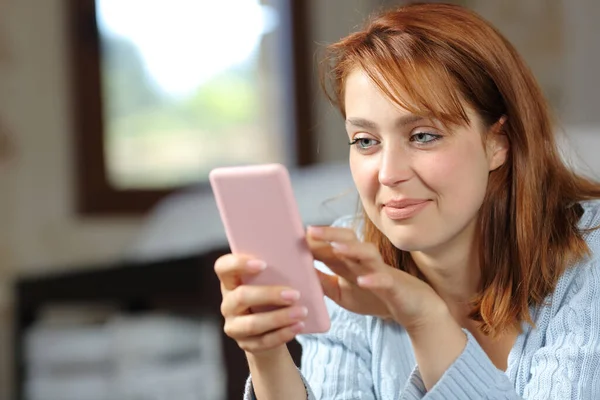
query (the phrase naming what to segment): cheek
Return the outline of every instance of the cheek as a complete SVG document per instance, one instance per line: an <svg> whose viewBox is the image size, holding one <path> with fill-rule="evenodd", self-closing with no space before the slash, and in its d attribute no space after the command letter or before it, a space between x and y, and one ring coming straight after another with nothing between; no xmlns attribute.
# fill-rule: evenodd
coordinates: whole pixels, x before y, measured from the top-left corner
<svg viewBox="0 0 600 400"><path fill-rule="evenodd" d="M420 176L424 183L436 192L438 196L446 202L459 206L476 205L481 202L486 192L488 172L486 159L482 150L470 146L450 152L442 152L434 154L427 161L427 166L422 166Z"/></svg>
<svg viewBox="0 0 600 400"><path fill-rule="evenodd" d="M361 198L365 203L371 200L375 195L378 189L378 166L376 157L369 157L365 158L364 156L354 154L351 152L349 159L350 170L357 190Z"/></svg>

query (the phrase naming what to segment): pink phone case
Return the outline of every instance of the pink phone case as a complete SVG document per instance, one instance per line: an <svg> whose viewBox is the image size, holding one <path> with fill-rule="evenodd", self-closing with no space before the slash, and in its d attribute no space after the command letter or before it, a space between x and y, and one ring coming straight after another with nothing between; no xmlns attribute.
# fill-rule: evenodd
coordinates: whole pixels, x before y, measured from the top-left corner
<svg viewBox="0 0 600 400"><path fill-rule="evenodd" d="M211 171L209 178L232 253L251 255L266 262L268 267L257 275L243 279L245 284L260 285L280 285L289 286L301 292L299 304L307 307L308 311L304 333L326 332L330 326L329 316L325 305L323 292L313 264L314 260L306 242L304 229L286 167L280 164L267 164L263 165L217 168Z"/></svg>

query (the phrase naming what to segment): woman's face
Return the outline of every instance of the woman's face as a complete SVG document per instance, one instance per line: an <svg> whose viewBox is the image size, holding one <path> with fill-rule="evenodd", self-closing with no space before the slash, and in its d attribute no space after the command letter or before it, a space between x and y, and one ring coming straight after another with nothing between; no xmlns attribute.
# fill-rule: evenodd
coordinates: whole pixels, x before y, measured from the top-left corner
<svg viewBox="0 0 600 400"><path fill-rule="evenodd" d="M349 139L353 144L350 150L350 168L366 214L375 225L397 248L407 251L438 252L457 240L472 240L475 220L485 195L489 172L505 163L507 152L505 136L491 132L485 136L480 119L467 107L470 120L470 126L456 126L450 132L437 121L421 118L391 102L362 70L356 70L348 76L345 91L346 126Z"/></svg>

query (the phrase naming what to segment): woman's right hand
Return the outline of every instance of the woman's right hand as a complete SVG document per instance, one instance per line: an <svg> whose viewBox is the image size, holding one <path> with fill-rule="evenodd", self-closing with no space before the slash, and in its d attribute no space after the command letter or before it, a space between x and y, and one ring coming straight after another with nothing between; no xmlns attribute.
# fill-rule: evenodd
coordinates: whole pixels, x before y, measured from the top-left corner
<svg viewBox="0 0 600 400"><path fill-rule="evenodd" d="M298 306L299 292L288 287L280 286L266 286L244 285L241 278L245 275L255 275L261 273L265 267L265 263L247 256L228 254L219 258L215 264L215 271L221 283L221 290L223 298L221 305L221 312L225 320L224 330L226 334L237 342L240 348L249 353L256 354L277 348L292 340L304 327L303 321L306 317L307 312L306 308ZM253 313L250 308L265 307L280 307L274 310Z"/></svg>

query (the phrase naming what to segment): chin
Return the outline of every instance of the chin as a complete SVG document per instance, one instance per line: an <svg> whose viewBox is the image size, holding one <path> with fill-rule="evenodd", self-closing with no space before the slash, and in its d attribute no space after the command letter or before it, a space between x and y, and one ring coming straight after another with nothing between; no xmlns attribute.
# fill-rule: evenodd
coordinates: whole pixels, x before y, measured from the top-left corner
<svg viewBox="0 0 600 400"><path fill-rule="evenodd" d="M423 240L428 236L415 231L414 227L387 226L381 231L397 249L410 252L413 251L421 251L433 245L426 240Z"/></svg>
<svg viewBox="0 0 600 400"><path fill-rule="evenodd" d="M427 248L428 246L420 241L413 238L412 239L398 238L389 237L390 241L397 249L408 252L421 251Z"/></svg>

